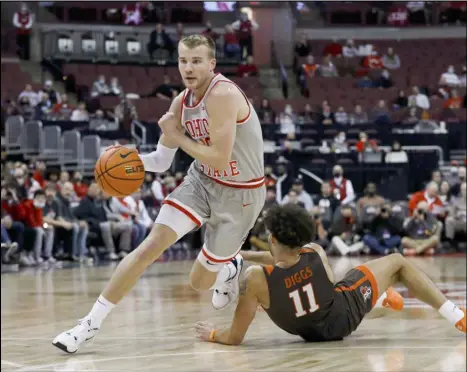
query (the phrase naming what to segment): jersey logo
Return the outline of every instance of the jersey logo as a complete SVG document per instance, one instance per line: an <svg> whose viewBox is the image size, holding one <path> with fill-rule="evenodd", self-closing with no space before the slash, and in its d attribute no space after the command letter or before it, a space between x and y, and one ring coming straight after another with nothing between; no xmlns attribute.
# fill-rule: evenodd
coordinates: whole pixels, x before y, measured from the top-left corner
<svg viewBox="0 0 467 372"><path fill-rule="evenodd" d="M371 287L366 286L362 286L361 288L360 286L360 291L365 301L367 301L370 297L372 294L372 292Z"/></svg>

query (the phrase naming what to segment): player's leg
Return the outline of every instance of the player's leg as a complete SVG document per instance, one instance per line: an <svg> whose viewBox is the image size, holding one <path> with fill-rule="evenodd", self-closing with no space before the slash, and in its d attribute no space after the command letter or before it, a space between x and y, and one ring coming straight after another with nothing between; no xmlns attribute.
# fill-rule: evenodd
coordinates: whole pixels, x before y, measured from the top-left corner
<svg viewBox="0 0 467 372"><path fill-rule="evenodd" d="M411 262L399 254L392 254L385 257L370 261L359 267L366 268L366 275L370 277L376 287L372 290L381 293L385 292L389 287L401 281L415 297L439 311L441 315L465 333L465 311L459 308L446 298L427 275L419 269Z"/></svg>

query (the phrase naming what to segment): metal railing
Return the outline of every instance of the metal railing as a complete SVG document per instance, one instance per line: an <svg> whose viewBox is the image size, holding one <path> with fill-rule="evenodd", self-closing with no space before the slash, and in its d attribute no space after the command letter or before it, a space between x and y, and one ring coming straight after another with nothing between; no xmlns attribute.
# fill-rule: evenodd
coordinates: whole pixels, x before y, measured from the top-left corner
<svg viewBox="0 0 467 372"><path fill-rule="evenodd" d="M147 141L147 130L143 124L139 121L134 119L131 123L131 134L138 144L139 145L145 145ZM138 128L141 133L142 134L138 134L136 129Z"/></svg>

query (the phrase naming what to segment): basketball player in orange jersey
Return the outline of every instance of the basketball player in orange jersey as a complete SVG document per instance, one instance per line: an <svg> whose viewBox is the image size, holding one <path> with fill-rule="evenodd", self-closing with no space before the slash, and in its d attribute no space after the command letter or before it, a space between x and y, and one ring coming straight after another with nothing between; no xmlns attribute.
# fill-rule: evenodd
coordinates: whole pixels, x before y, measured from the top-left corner
<svg viewBox="0 0 467 372"><path fill-rule="evenodd" d="M456 306L444 296L425 274L399 254L394 254L368 262L349 271L341 281L334 284L333 274L323 248L310 242L314 236L314 223L312 218L304 209L295 205L273 206L265 216L265 224L269 234L271 252L242 252L243 259L263 265L248 267L240 287L240 295L232 324L229 328L219 329L207 322L198 322L194 328L202 340L231 345L236 345L241 343L253 319L258 306L261 305L275 324L287 332L301 337L307 341L322 341L339 340L351 334L358 326L364 317L376 304L379 294L383 294L383 305L400 311L403 306L403 298L389 286L402 282L415 297L431 306L462 332L466 333L466 320L465 309Z"/></svg>
<svg viewBox="0 0 467 372"><path fill-rule="evenodd" d="M69 353L75 353L81 344L92 339L111 310L134 286L147 267L153 263L165 250L193 229L206 225L205 243L191 270L190 282L195 291L214 289L212 303L216 309L223 309L237 298L239 289L239 278L243 265L243 259L238 253L242 245L263 207L266 193L264 182L263 143L260 122L254 109L243 92L234 83L223 76L213 72L216 66L214 41L204 36L194 35L182 38L178 45L179 71L187 89L174 99L169 110L158 122L163 132L155 152L141 156L146 171L163 172L169 169L178 147L195 158L183 183L166 198L153 227L145 241L121 261L104 290L89 313L76 327L60 334L53 341L53 345Z"/></svg>

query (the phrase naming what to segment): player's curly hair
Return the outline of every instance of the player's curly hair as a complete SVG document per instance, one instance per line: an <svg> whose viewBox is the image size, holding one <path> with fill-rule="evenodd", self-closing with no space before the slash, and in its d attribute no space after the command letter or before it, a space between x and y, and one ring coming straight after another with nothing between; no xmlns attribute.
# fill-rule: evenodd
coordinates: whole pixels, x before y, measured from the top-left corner
<svg viewBox="0 0 467 372"><path fill-rule="evenodd" d="M316 227L315 223L311 215L304 209L301 206L293 204L280 205L282 206L277 205L272 207L267 211L264 222L268 231L283 245L293 249L296 248L300 248L314 240Z"/></svg>

